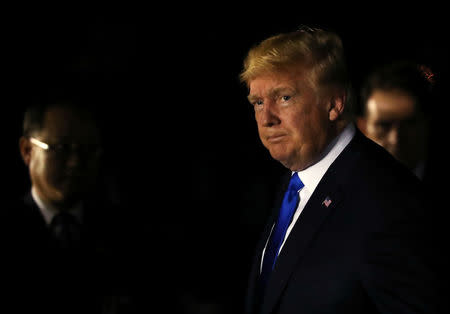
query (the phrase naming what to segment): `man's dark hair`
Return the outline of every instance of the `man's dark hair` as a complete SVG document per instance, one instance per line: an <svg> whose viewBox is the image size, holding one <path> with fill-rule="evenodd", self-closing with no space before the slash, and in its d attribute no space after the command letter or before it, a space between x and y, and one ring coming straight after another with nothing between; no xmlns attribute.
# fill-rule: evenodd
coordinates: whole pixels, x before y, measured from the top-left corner
<svg viewBox="0 0 450 314"><path fill-rule="evenodd" d="M371 95L376 90L381 90L386 91L399 90L404 92L414 98L417 108L421 113L426 115L430 114L432 110L433 94L432 92L434 84L435 76L431 70L426 66L410 61L396 61L378 68L369 74L361 89L361 114L364 115L366 109L367 101Z"/></svg>
<svg viewBox="0 0 450 314"><path fill-rule="evenodd" d="M28 137L33 135L31 134L41 131L43 127L45 114L50 108L57 107L64 107L73 109L75 112L79 112L81 114L87 114L87 117L92 118L95 124L99 127L96 111L92 106L92 104L87 103L83 103L74 99L54 98L56 99L44 101L38 101L31 104L25 109L23 120L23 136Z"/></svg>

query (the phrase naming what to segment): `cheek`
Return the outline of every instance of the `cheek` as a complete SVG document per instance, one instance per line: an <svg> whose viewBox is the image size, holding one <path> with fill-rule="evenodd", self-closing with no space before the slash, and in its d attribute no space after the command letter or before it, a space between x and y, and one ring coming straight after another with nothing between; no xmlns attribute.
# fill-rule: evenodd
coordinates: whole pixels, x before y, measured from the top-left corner
<svg viewBox="0 0 450 314"><path fill-rule="evenodd" d="M49 183L54 183L57 179L58 174L59 172L58 167L56 162L52 162L48 160L42 156L37 156L31 159L29 167L30 169L30 175L34 177L35 179L43 181L43 180Z"/></svg>
<svg viewBox="0 0 450 314"><path fill-rule="evenodd" d="M298 141L303 139L309 137L309 133L311 132L311 126L314 126L315 123L312 121L310 115L299 113L286 118L285 121L285 128L289 131L291 136Z"/></svg>
<svg viewBox="0 0 450 314"><path fill-rule="evenodd" d="M290 124L293 138L297 146L303 146L308 147L318 145L321 141L323 136L326 129L328 125L328 120L322 115L309 113L307 114L297 115L294 119L290 120Z"/></svg>
<svg viewBox="0 0 450 314"><path fill-rule="evenodd" d="M35 176L41 176L44 172L45 174L45 163L41 155L34 155L30 158L29 169L31 174Z"/></svg>
<svg viewBox="0 0 450 314"><path fill-rule="evenodd" d="M264 144L264 137L265 129L260 122L260 120L255 116L256 125L256 129L258 133L260 139Z"/></svg>

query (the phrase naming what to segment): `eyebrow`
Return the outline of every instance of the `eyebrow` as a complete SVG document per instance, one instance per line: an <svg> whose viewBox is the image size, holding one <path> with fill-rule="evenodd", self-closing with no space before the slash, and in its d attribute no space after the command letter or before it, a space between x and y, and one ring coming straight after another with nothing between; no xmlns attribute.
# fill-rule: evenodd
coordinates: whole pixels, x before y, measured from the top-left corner
<svg viewBox="0 0 450 314"><path fill-rule="evenodd" d="M268 97L273 97L274 95L278 95L286 91L291 91L289 92L295 93L295 92L292 88L288 87L277 87L269 91L268 95L270 96ZM250 103L251 103L260 97L253 95L248 95L247 98Z"/></svg>
<svg viewBox="0 0 450 314"><path fill-rule="evenodd" d="M247 98L250 103L252 103L258 99L259 97L252 95L248 95Z"/></svg>

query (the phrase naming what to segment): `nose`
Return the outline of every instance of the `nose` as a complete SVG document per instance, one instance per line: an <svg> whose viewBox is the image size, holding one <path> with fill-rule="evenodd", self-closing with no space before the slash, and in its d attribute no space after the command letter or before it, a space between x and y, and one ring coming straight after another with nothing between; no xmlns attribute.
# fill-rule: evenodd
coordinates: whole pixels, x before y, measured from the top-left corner
<svg viewBox="0 0 450 314"><path fill-rule="evenodd" d="M400 132L398 126L394 125L393 125L390 129L385 138L385 147L392 155L398 159L399 157L400 134Z"/></svg>
<svg viewBox="0 0 450 314"><path fill-rule="evenodd" d="M265 127L271 127L275 125L280 124L281 121L279 116L278 109L275 102L271 101L266 101L262 109L260 118L261 124Z"/></svg>
<svg viewBox="0 0 450 314"><path fill-rule="evenodd" d="M74 168L80 165L81 159L79 152L72 150L71 152L67 154L66 161L66 166L70 168Z"/></svg>
<svg viewBox="0 0 450 314"><path fill-rule="evenodd" d="M389 144L394 146L398 144L399 140L399 127L395 125L393 125L390 130L387 136L387 140L389 143Z"/></svg>

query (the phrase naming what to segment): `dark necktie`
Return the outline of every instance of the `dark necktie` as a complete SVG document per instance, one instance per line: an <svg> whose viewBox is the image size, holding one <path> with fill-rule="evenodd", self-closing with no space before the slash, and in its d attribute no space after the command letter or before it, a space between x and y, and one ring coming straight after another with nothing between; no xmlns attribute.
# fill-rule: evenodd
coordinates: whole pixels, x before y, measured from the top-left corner
<svg viewBox="0 0 450 314"><path fill-rule="evenodd" d="M304 187L303 183L296 172L291 177L290 183L284 196L278 218L272 232L266 248L260 277L261 294L264 290L270 274L274 267L280 247L283 242L285 235L294 213L298 205L299 199L298 191Z"/></svg>
<svg viewBox="0 0 450 314"><path fill-rule="evenodd" d="M75 249L79 247L81 240L81 230L80 225L76 218L72 214L64 212L60 212L54 216L52 220L50 225L52 232L56 239L60 248L67 250Z"/></svg>

